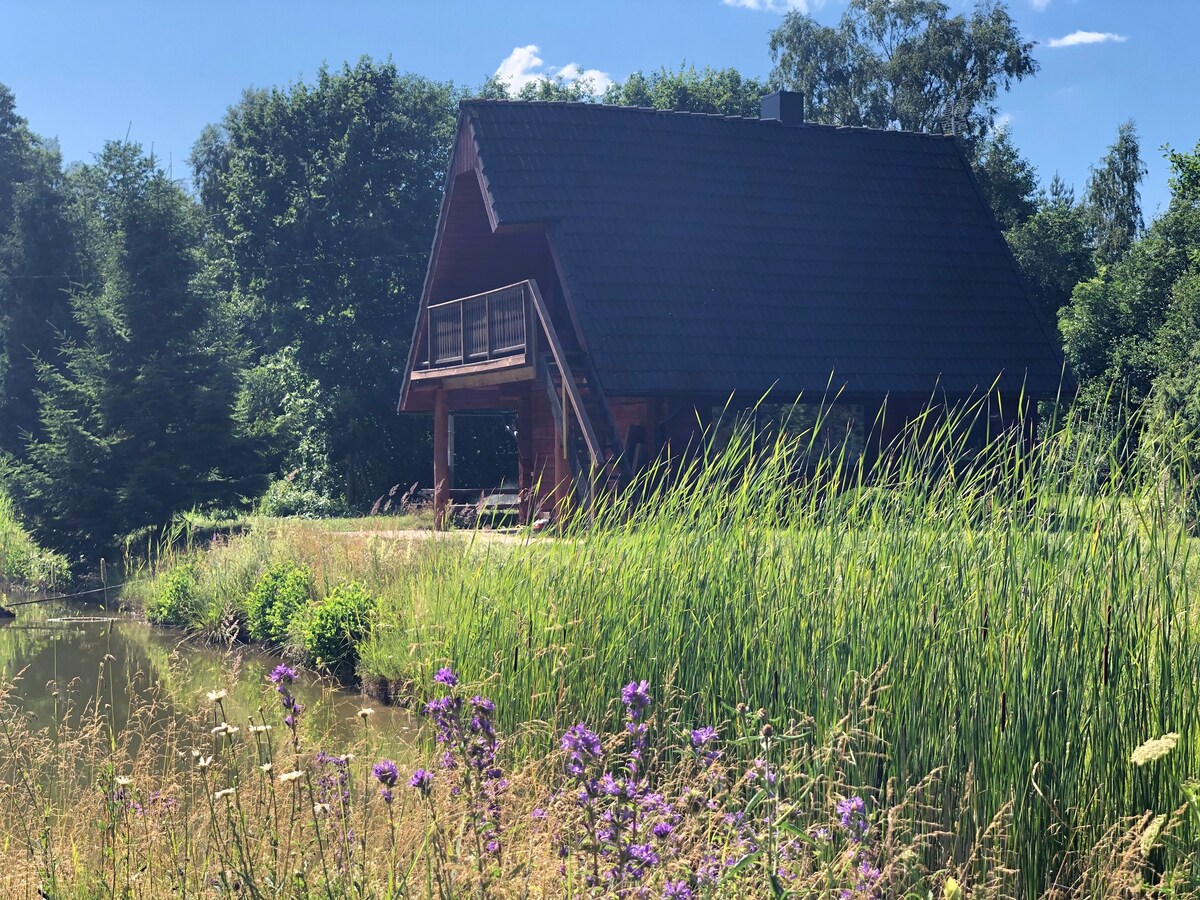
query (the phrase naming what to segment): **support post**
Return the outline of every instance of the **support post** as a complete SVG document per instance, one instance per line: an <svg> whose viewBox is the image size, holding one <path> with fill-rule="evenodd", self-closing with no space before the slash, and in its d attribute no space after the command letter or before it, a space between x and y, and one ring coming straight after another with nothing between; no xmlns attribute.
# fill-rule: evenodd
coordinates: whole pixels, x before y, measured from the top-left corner
<svg viewBox="0 0 1200 900"><path fill-rule="evenodd" d="M534 505L533 493L535 476L533 471L535 463L532 434L533 424L530 397L526 395L517 399L517 427L518 463L519 512L520 524L525 526L531 522Z"/></svg>
<svg viewBox="0 0 1200 900"><path fill-rule="evenodd" d="M448 512L449 490L449 436L448 422L449 418L446 391L440 388L436 391L434 400L433 461L435 528L440 531L445 525Z"/></svg>
<svg viewBox="0 0 1200 900"><path fill-rule="evenodd" d="M564 414L564 427L554 442L554 477L555 481L553 493L556 519L560 519L565 512L566 505L569 501L571 489L571 467L567 454L566 439L568 439L566 417Z"/></svg>

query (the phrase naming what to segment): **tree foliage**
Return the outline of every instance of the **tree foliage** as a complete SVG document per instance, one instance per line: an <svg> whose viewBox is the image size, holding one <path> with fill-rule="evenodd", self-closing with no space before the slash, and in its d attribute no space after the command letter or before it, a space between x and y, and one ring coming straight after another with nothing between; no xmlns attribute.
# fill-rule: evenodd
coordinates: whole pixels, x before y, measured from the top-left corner
<svg viewBox="0 0 1200 900"><path fill-rule="evenodd" d="M987 133L994 124L998 92L1037 72L1038 66L1032 55L1034 43L1024 40L1003 1L980 2L970 15L950 15L949 5L937 0L851 0L838 25L824 26L802 11L791 10L770 37L769 50L775 65L772 82L804 94L807 119L820 123L929 132L953 131L975 139Z"/></svg>
<svg viewBox="0 0 1200 900"><path fill-rule="evenodd" d="M203 277L200 216L193 202L135 145L111 142L92 164L74 170L68 185L81 248L96 277L72 295L73 315L80 336L60 347L61 363L43 359L38 365L41 432L27 447L27 461L16 468L22 510L41 541L92 561L135 530L168 522L175 513L201 505L230 504L259 488L249 475L254 457L239 437L232 409L237 387L235 357L226 323L214 314L212 287Z"/></svg>
<svg viewBox="0 0 1200 900"><path fill-rule="evenodd" d="M637 70L623 82L612 85L604 94L602 100L605 104L662 109L683 110L692 112L758 118L761 98L770 91L765 82L744 75L732 68L718 70L708 67L698 71L694 66L681 65L678 70L661 69L648 75Z"/></svg>
<svg viewBox="0 0 1200 900"><path fill-rule="evenodd" d="M1149 396L1153 388L1169 389L1172 396L1191 396L1191 388L1181 389L1180 384L1191 384L1200 355L1200 320L1197 316L1195 279L1200 270L1200 198L1187 190L1186 170L1200 155L1200 145L1194 155L1178 154L1174 162L1173 194L1168 210L1112 265L1101 265L1096 276L1078 285L1059 319L1066 353L1086 395L1099 401L1114 384L1127 392L1135 404Z"/></svg>
<svg viewBox="0 0 1200 900"><path fill-rule="evenodd" d="M1088 239L1086 210L1074 200L1074 194L1056 174L1047 191L1041 196L1038 209L1032 216L1008 230L1006 236L1014 255L1040 306L1050 321L1057 321L1059 311L1069 302L1076 285L1095 276L1095 269Z"/></svg>
<svg viewBox="0 0 1200 900"><path fill-rule="evenodd" d="M1097 265L1110 265L1119 261L1129 250L1144 227L1140 204L1140 183L1148 172L1140 154L1140 144L1135 125L1131 120L1119 125L1117 138L1098 167L1092 167L1086 195L1092 244Z"/></svg>
<svg viewBox="0 0 1200 900"><path fill-rule="evenodd" d="M289 351L302 378L318 386L323 412L321 441L327 449L331 476L352 503L373 499L398 474L428 468L428 426L397 417L394 412L456 122L456 96L450 85L399 73L392 63L365 59L337 70L321 68L314 83L246 93L218 125L207 128L194 148L193 164L202 203L214 229L211 251L220 282L246 321L248 335L264 366ZM296 448L277 447L284 458Z"/></svg>
<svg viewBox="0 0 1200 900"><path fill-rule="evenodd" d="M981 190L991 207L1002 229L1006 230L1022 224L1037 211L1037 172L1033 165L1022 156L1012 140L1009 128L998 128L974 144L972 151L972 166Z"/></svg>
<svg viewBox="0 0 1200 900"><path fill-rule="evenodd" d="M80 278L72 229L66 216L60 155L54 146L35 135L16 111L15 98L7 88L0 84L0 450L22 459L26 435L38 431L36 358L53 359L64 336L74 333L68 290Z"/></svg>

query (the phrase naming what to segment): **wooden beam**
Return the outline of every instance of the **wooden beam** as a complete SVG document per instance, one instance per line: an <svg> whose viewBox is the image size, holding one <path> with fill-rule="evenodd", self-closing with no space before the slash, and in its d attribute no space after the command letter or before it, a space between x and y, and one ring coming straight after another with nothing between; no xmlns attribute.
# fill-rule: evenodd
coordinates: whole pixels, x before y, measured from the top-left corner
<svg viewBox="0 0 1200 900"><path fill-rule="evenodd" d="M593 464L598 465L603 461L603 452L584 408L582 399L552 321L535 279L528 282L536 310L549 343L567 393L591 455Z"/></svg>
<svg viewBox="0 0 1200 900"><path fill-rule="evenodd" d="M445 390L438 390L434 397L433 464L435 523L435 529L440 530L445 526L448 509L450 487L448 465L449 444L447 396Z"/></svg>
<svg viewBox="0 0 1200 900"><path fill-rule="evenodd" d="M533 418L530 398L527 391L525 396L518 399L517 404L518 487L520 500L519 515L519 523L526 526L532 519L533 504L534 468L535 462L533 444Z"/></svg>
<svg viewBox="0 0 1200 900"><path fill-rule="evenodd" d="M534 375L533 367L528 364L524 354L500 361L459 366L452 369L429 370L412 373L411 379L414 384L434 382L449 389L453 389L485 386L532 379Z"/></svg>
<svg viewBox="0 0 1200 900"><path fill-rule="evenodd" d="M570 497L572 475L566 447L563 443L556 439L553 443L554 449L554 478L555 482L553 491L555 518L560 519L565 515L566 507ZM564 426L568 425L568 421L564 416Z"/></svg>

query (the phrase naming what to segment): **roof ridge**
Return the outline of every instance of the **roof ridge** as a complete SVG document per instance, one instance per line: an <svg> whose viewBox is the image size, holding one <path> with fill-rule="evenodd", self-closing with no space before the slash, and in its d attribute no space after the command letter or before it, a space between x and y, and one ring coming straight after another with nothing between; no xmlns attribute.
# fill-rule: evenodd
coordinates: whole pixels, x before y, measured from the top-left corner
<svg viewBox="0 0 1200 900"><path fill-rule="evenodd" d="M773 119L684 110L573 100L531 100L488 98L466 98L460 101L460 109L470 106L562 108L575 108L673 116L759 124L790 128L800 127L830 131L914 136L941 140L954 139L955 135L899 129L827 124L807 121L799 125L788 125Z"/></svg>

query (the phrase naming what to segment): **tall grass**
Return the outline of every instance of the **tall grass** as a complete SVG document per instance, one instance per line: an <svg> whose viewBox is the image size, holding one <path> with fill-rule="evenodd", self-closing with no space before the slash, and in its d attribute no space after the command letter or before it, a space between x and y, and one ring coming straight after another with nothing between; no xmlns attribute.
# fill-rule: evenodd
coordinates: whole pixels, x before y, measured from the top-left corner
<svg viewBox="0 0 1200 900"><path fill-rule="evenodd" d="M1128 817L1171 812L1185 804L1183 784L1200 774L1200 637L1188 472L1168 456L1172 441L1136 453L1076 417L1050 425L1032 456L1020 435L1002 431L984 437L990 409L983 403L952 411L931 409L868 464L820 427L766 435L742 428L679 472L650 471L629 496L570 522L559 540L499 544L482 535L404 543L286 528L235 539L201 565L232 587L223 602L232 604L268 560L290 559L317 571L319 583L356 578L378 593L382 612L372 637L360 649L362 674L405 691L448 662L494 697L506 723L543 722L539 734L556 734L580 717L596 722L621 684L638 677L680 693L686 719L715 722L740 702L832 728L846 708L857 672L887 671L873 734L889 747L873 773L875 784L912 785L935 769L941 773L940 823L947 852L961 861L1002 811L1009 811L1024 895L1035 896L1078 881L1107 833ZM1130 754L1147 739L1174 732L1181 736L1178 750L1153 768L1130 767Z"/></svg>
<svg viewBox="0 0 1200 900"><path fill-rule="evenodd" d="M1033 896L1068 874L1104 831L1123 816L1170 811L1184 802L1181 784L1200 773L1200 647L1194 545L1178 487L1075 419L1054 430L1031 458L1018 435L999 432L974 445L988 409L980 405L945 414L930 410L869 471L841 446L820 447L820 429L770 439L738 428L729 444L632 507L618 503L559 542L511 546L445 543L415 559L407 593L397 594L363 655L364 669L400 679L450 660L474 680L487 682L501 709L564 726L571 715L597 716L605 698L632 676L672 686L688 696L688 715L715 718L739 702L807 715L826 726L840 715L852 674L887 668L889 688L881 694L879 735L891 749L876 778L906 784L944 767L947 838L964 853L999 810L1011 803L1026 890ZM1125 764L1139 743L1169 731L1182 735L1181 752L1152 772Z"/></svg>
<svg viewBox="0 0 1200 900"><path fill-rule="evenodd" d="M11 500L0 485L0 587L11 586L29 590L50 588L66 582L68 575L67 561L60 555L41 549L19 523Z"/></svg>

